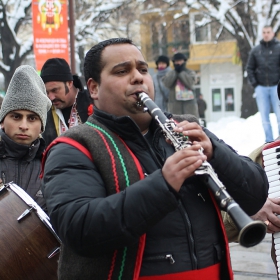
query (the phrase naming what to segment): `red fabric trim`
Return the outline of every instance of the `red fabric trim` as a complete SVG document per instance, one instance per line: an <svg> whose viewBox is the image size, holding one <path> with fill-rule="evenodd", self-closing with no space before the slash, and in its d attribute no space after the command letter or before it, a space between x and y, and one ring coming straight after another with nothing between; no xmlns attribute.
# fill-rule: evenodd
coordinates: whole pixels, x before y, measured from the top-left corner
<svg viewBox="0 0 280 280"><path fill-rule="evenodd" d="M263 150L269 149L275 147L280 146L280 140L277 140L266 144L263 148Z"/></svg>
<svg viewBox="0 0 280 280"><path fill-rule="evenodd" d="M229 248L228 239L226 233L226 232L223 221L220 208L219 208L212 192L209 190L210 195L213 202L219 218L219 220L222 230L225 243L226 257L227 266L230 279L233 280L233 274L230 257L230 252Z"/></svg>
<svg viewBox="0 0 280 280"><path fill-rule="evenodd" d="M115 249L113 256L111 265L109 273L107 280L113 279L112 278L112 277L115 265L117 255L118 251L116 250Z"/></svg>
<svg viewBox="0 0 280 280"><path fill-rule="evenodd" d="M59 143L63 143L68 144L75 147L76 148L86 155L92 162L93 160L92 156L90 153L87 149L78 142L70 138L62 136L63 137L59 137L52 141L44 152L43 155L41 165L40 179L42 179L44 172L45 163L46 159L46 156L50 149L55 145Z"/></svg>
<svg viewBox="0 0 280 280"><path fill-rule="evenodd" d="M140 237L138 250L136 259L134 271L133 280L138 280L139 278L142 262L144 251L146 239L146 234L145 234Z"/></svg>
<svg viewBox="0 0 280 280"><path fill-rule="evenodd" d="M146 239L146 234L145 234L140 237L137 255L135 265L134 271L133 280L138 280L139 278L142 262L145 245ZM125 142L117 135L120 140L124 145L130 154L133 159L135 164L137 168L140 179L141 180L145 178L142 168L142 167L139 161L136 157L132 152Z"/></svg>
<svg viewBox="0 0 280 280"><path fill-rule="evenodd" d="M278 140L271 142L266 144L266 146L265 144L262 150L263 150L263 151L271 148L280 146L280 140ZM262 159L262 164L264 168L263 156Z"/></svg>
<svg viewBox="0 0 280 280"><path fill-rule="evenodd" d="M119 183L118 176L116 168L116 164L114 156L107 141L104 136L102 132L97 129L94 128L94 129L99 135L103 141L110 157L111 159L111 163L113 175L115 183L116 189L116 193L119 193L120 191L120 187Z"/></svg>
<svg viewBox="0 0 280 280"><path fill-rule="evenodd" d="M197 270L188 271L179 273L167 274L168 275L150 276L145 276L139 277L139 280L190 280L204 280L208 279L215 280L219 280L221 279L220 272L220 264L215 264L215 265L205 268Z"/></svg>

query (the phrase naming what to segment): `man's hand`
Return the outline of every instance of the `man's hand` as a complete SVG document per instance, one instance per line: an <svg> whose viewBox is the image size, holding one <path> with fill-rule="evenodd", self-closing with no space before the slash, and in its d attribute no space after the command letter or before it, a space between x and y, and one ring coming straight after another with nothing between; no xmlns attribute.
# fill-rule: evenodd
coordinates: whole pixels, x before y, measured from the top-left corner
<svg viewBox="0 0 280 280"><path fill-rule="evenodd" d="M266 223L267 225L267 232L270 233L280 232L280 219L276 216L280 214L280 198L268 198L263 206L255 215L251 216L252 219L256 220L260 220Z"/></svg>
<svg viewBox="0 0 280 280"><path fill-rule="evenodd" d="M184 181L189 177L194 175L194 171L199 168L206 159L206 156L200 152L201 146L197 144L179 151L175 152L172 156L168 157L162 169L162 173L165 179L171 187L178 192L180 189Z"/></svg>
<svg viewBox="0 0 280 280"><path fill-rule="evenodd" d="M178 123L176 127L173 130L176 132L183 133L183 135L188 136L193 145L198 144L202 146L203 152L207 157L207 161L209 161L212 157L213 153L213 149L212 144L209 138L205 133L200 125L194 122L183 121L183 122Z"/></svg>
<svg viewBox="0 0 280 280"><path fill-rule="evenodd" d="M188 136L192 144L191 146L182 150L178 151L168 158L165 163L162 169L162 172L165 179L176 191L179 191L184 181L188 178L194 175L195 170L199 168L205 160L211 159L213 152L212 144L210 140L203 130L201 126L196 123L191 123L187 121L182 122L177 124L177 126L173 130L186 136ZM202 154L201 149L203 152Z"/></svg>
<svg viewBox="0 0 280 280"><path fill-rule="evenodd" d="M175 63L174 68L177 73L180 73L183 69L184 71L184 63L182 64L176 64Z"/></svg>

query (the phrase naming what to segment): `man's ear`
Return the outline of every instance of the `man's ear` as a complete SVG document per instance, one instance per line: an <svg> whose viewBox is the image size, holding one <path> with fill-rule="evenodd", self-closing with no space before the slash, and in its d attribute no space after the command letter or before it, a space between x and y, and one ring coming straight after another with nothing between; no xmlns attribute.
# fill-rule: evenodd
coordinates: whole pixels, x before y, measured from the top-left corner
<svg viewBox="0 0 280 280"><path fill-rule="evenodd" d="M89 80L88 78L87 85L91 98L94 100L98 100L98 95L99 87L98 83L91 78Z"/></svg>

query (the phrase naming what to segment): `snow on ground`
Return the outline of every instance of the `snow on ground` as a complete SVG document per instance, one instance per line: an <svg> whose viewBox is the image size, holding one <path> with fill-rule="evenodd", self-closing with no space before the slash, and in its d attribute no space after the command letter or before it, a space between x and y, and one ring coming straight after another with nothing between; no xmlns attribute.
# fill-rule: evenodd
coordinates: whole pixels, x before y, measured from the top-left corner
<svg viewBox="0 0 280 280"><path fill-rule="evenodd" d="M256 112L256 114L246 119L239 118L234 116L222 118L216 122L208 122L207 127L209 130L236 150L239 154L248 156L253 150L265 143L265 137L264 132L262 126L260 114ZM271 112L270 116L273 132L274 138L278 137L278 133L277 122L275 114Z"/></svg>

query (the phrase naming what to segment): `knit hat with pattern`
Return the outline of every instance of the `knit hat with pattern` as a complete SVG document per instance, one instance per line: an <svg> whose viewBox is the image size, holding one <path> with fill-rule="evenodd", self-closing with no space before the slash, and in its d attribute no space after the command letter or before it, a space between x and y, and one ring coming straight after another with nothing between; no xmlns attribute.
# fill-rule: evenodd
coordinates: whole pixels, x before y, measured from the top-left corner
<svg viewBox="0 0 280 280"><path fill-rule="evenodd" d="M44 83L52 81L60 81L62 82L73 81L73 78L70 67L66 60L61 58L51 58L46 61L43 66L41 70L41 74L40 75L44 82Z"/></svg>
<svg viewBox="0 0 280 280"><path fill-rule="evenodd" d="M3 100L0 112L0 122L2 122L5 117L9 112L17 110L26 110L31 111L35 113L40 117L42 124L42 130L44 131L46 123L47 115L48 110L51 108L51 102L47 96L45 86L42 80L33 67L26 65L22 65L16 69L12 78L10 82L5 96Z"/></svg>

